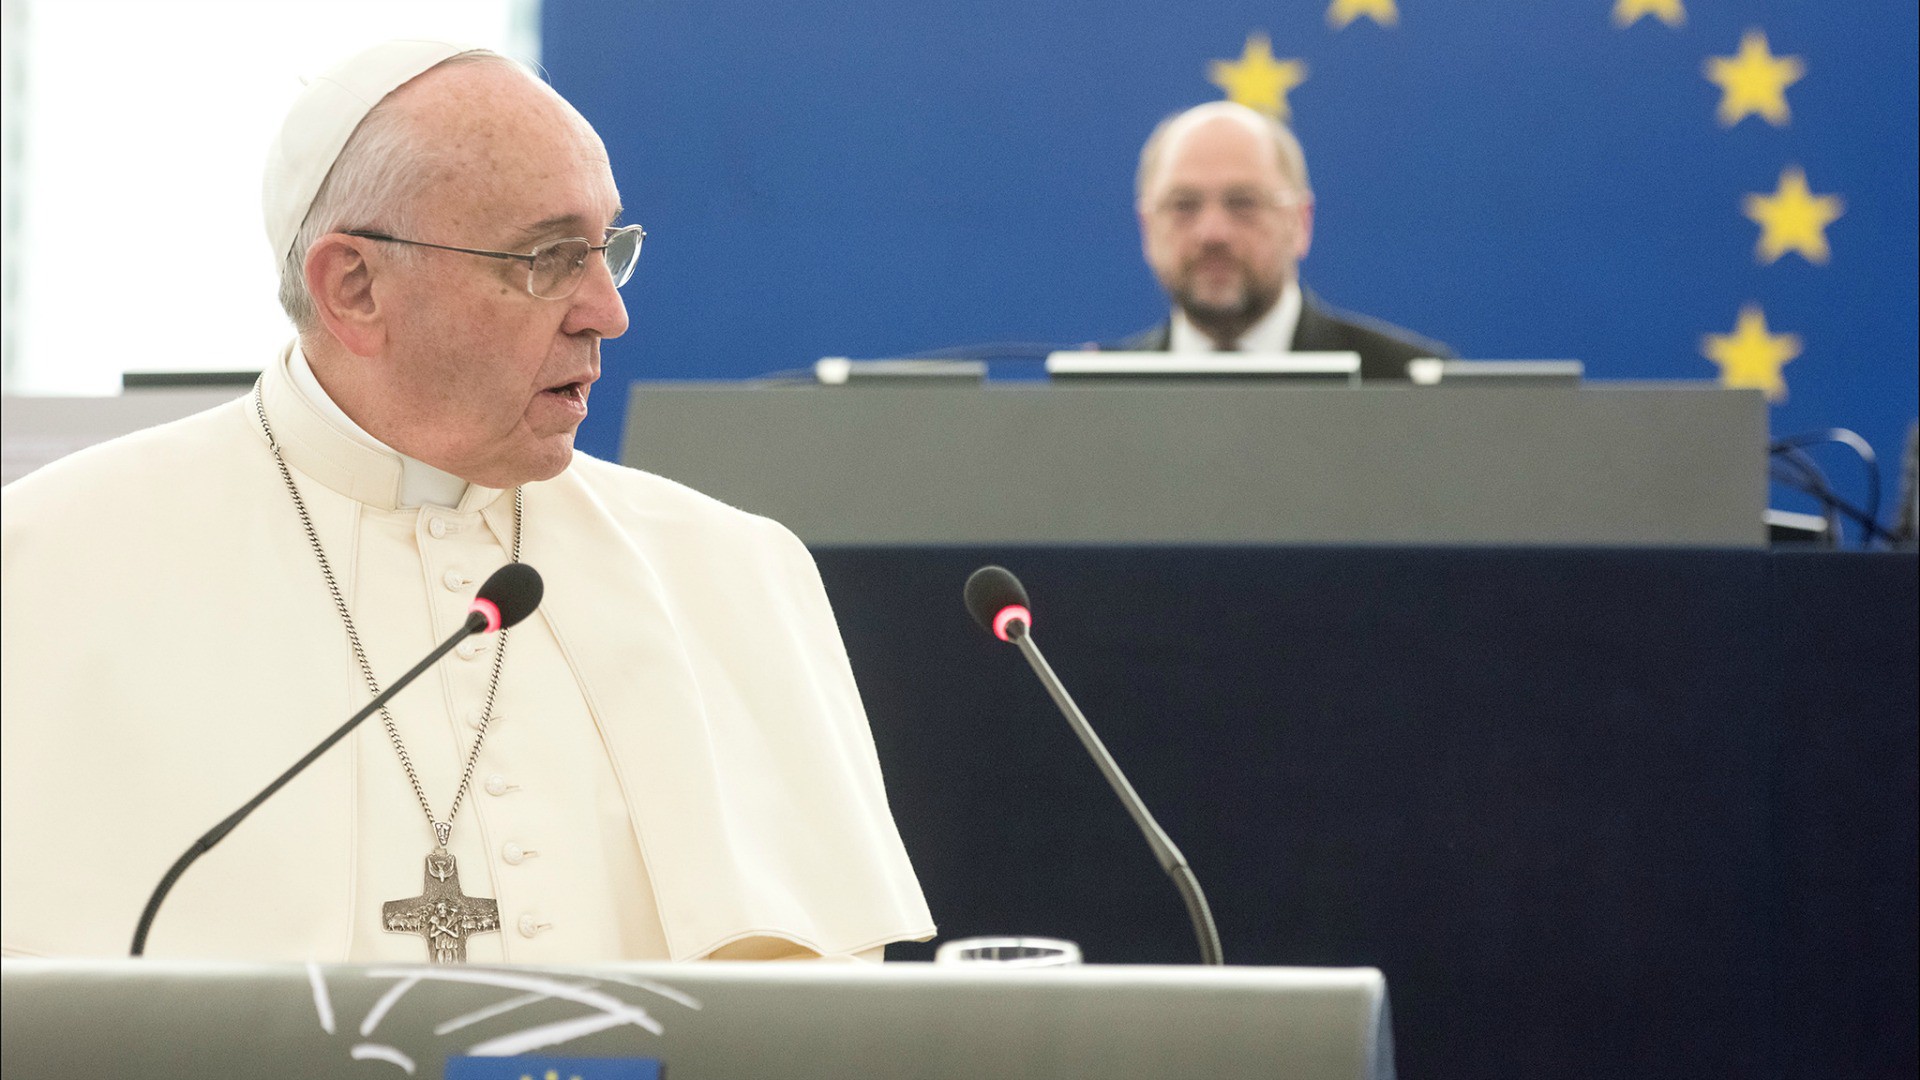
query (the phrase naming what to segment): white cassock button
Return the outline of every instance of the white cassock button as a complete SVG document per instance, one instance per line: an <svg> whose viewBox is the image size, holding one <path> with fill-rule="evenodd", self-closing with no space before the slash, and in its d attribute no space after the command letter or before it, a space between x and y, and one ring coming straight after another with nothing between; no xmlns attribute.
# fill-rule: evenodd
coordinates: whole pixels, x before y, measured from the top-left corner
<svg viewBox="0 0 1920 1080"><path fill-rule="evenodd" d="M538 920L534 915L529 913L521 915L516 926L522 937L532 938L547 929L551 928L551 923Z"/></svg>
<svg viewBox="0 0 1920 1080"><path fill-rule="evenodd" d="M448 532L448 528L444 519L436 517L429 519L428 530L431 536L437 539L444 538Z"/></svg>
<svg viewBox="0 0 1920 1080"><path fill-rule="evenodd" d="M502 847L502 859L510 865L518 865L522 863L528 858L537 856L538 851L526 849L516 843L508 843Z"/></svg>
<svg viewBox="0 0 1920 1080"><path fill-rule="evenodd" d="M459 645L455 650L456 654L463 660L472 660L482 651L483 646L470 640ZM477 725L477 713L475 724Z"/></svg>
<svg viewBox="0 0 1920 1080"><path fill-rule="evenodd" d="M443 576L443 582L446 588L453 591L460 591L471 583L471 579L466 577L456 570L448 570Z"/></svg>
<svg viewBox="0 0 1920 1080"><path fill-rule="evenodd" d="M510 785L504 777L498 774L488 776L484 786L488 794L495 796L501 796L513 790L517 790L517 785Z"/></svg>

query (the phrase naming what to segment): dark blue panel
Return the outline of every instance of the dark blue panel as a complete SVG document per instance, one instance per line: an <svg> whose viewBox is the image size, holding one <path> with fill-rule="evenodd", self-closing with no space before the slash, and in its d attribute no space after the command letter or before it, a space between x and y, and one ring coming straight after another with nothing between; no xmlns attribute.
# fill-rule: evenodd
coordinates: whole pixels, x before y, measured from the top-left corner
<svg viewBox="0 0 1920 1080"><path fill-rule="evenodd" d="M1017 652L980 631L960 607L961 582L980 563L997 560L1020 574L1033 597L1037 639L1208 891L1229 963L1378 965L1388 978L1406 1076L1640 1077L1878 1075L1890 1064L1914 1068L1914 559L1831 557L1782 564L1764 553L1576 550L1101 549L828 549L817 553L870 711L896 814L944 937L1021 931L1076 939L1092 962L1194 962L1198 953L1177 895Z"/></svg>
<svg viewBox="0 0 1920 1080"><path fill-rule="evenodd" d="M1775 561L1776 618L1781 628L1782 729L1779 813L1782 862L1781 1034L1795 1076L1912 1077L1920 1054L1920 945L1915 898L1920 889L1920 693L1913 672L1920 645L1915 616L1920 594L1913 557L1892 555L1837 559L1788 554Z"/></svg>

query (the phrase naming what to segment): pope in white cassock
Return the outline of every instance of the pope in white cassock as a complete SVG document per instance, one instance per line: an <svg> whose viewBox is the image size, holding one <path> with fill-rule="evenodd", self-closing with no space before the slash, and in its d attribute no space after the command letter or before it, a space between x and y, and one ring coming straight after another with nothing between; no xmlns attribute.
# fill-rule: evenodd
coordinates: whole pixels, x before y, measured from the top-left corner
<svg viewBox="0 0 1920 1080"><path fill-rule="evenodd" d="M253 392L211 411L72 455L5 488L0 942L8 955L124 956L148 893L177 856L460 626L477 583L505 562L521 559L545 575L543 606L513 630L470 639L264 805L180 880L151 928L149 955L266 960L531 962L881 955L887 942L931 937L934 927L888 808L870 732L828 601L808 552L786 529L657 477L575 454L572 443L600 368L599 345L629 325L620 294L644 235L622 217L605 147L585 120L552 90L503 57L435 42L391 42L356 56L303 90L268 160L264 210L297 340L269 359ZM232 364L231 343L206 339L209 367Z"/></svg>

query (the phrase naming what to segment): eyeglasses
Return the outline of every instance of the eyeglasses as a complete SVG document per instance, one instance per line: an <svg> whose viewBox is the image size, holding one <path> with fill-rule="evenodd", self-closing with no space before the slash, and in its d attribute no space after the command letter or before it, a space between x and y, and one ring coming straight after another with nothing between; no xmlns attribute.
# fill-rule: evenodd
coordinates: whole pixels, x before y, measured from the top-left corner
<svg viewBox="0 0 1920 1080"><path fill-rule="evenodd" d="M1305 201L1301 196L1254 188L1234 188L1212 196L1200 192L1187 190L1172 192L1153 207L1156 213L1179 224L1187 224L1197 220L1211 198L1216 198L1229 217L1242 223L1252 223L1270 209L1299 205Z"/></svg>
<svg viewBox="0 0 1920 1080"><path fill-rule="evenodd" d="M542 299L563 299L573 294L581 282L591 252L602 252L615 286L623 286L631 277L646 234L640 225L606 230L604 244L594 246L588 239L577 237L556 240L541 244L524 253L465 248L406 239L368 230L343 230L344 235L494 258L526 261L529 267L527 287L531 294Z"/></svg>

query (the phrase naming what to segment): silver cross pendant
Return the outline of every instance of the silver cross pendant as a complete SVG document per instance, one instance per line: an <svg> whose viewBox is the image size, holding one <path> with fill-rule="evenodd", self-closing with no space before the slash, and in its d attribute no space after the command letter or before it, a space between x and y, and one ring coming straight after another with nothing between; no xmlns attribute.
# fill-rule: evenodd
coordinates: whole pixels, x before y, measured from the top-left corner
<svg viewBox="0 0 1920 1080"><path fill-rule="evenodd" d="M383 924L386 931L421 934L426 940L431 961L439 964L464 963L466 959L466 937L471 934L498 931L500 927L497 902L491 898L465 896L461 891L454 857L442 845L426 856L423 894L412 898L384 902L383 907Z"/></svg>

